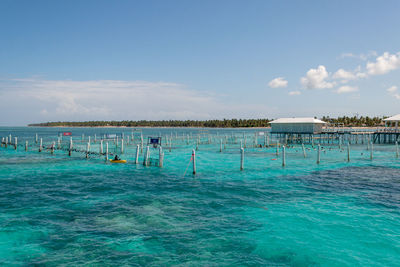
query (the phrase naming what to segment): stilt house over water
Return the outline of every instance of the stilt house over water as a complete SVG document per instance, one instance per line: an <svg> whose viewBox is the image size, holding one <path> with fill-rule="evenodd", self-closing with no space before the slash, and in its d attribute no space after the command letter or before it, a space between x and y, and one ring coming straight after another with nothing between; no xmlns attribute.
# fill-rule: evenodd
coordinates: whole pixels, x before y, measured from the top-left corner
<svg viewBox="0 0 400 267"><path fill-rule="evenodd" d="M389 127L393 128L397 131L399 130L400 114L384 119L385 125L385 127Z"/></svg>
<svg viewBox="0 0 400 267"><path fill-rule="evenodd" d="M322 129L326 122L310 117L305 118L280 118L276 120L270 122L271 126L271 133L290 134L318 134L322 132Z"/></svg>

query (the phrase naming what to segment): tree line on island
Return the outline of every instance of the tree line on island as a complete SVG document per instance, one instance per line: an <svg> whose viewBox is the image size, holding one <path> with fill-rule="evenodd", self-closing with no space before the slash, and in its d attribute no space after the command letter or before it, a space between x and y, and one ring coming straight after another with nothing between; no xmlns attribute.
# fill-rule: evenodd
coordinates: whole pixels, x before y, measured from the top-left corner
<svg viewBox="0 0 400 267"><path fill-rule="evenodd" d="M152 121L146 120L134 121L130 120L118 121L95 121L73 122L50 122L29 124L28 126L47 127L194 127L217 128L228 128L251 127L265 127L270 126L269 122L273 120L267 119L225 119L221 120L168 120ZM373 117L363 116L359 117L357 116L349 117L345 116L336 118L331 118L328 116L324 116L320 119L327 122L331 125L349 127L375 127L384 125L383 119L387 117Z"/></svg>

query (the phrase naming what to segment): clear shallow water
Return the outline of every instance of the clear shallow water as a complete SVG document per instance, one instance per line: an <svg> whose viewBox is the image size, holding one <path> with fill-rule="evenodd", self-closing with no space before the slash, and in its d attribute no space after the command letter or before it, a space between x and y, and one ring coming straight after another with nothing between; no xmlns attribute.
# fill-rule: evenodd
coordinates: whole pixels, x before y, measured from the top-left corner
<svg viewBox="0 0 400 267"><path fill-rule="evenodd" d="M83 153L74 153L70 159L63 150L51 155L47 150L39 154L34 146L28 151L0 148L0 265L30 265L34 264L55 265L182 265L186 266L223 265L293 265L297 266L320 265L338 266L347 265L393 266L400 264L400 160L395 158L395 146L375 146L374 160L370 160L366 145L352 145L351 150L351 163L346 162L346 152L334 147L327 147L321 155L321 164L315 164L317 152L308 146L307 158L303 158L301 147L287 148L287 166L282 169L280 156L275 156L275 148L246 148L245 171L239 172L238 144L230 144L220 153L218 144L201 144L197 153L197 176L192 176L190 167L183 177L194 144L176 141L172 151L165 149L164 169L128 163L124 165L106 164L104 158L94 157L85 160ZM59 129L11 128L0 128L0 136L12 134L32 143L35 132L48 143L53 141ZM82 132L93 137L94 133L121 132L121 129L81 129L72 129L78 147ZM143 129L144 136L158 134L199 132L195 129ZM135 146L128 146L124 156L130 163L134 157ZM235 133L239 136L244 130L220 130L209 130L213 134ZM247 130L249 140L255 130ZM93 151L98 151L96 145L92 144Z"/></svg>

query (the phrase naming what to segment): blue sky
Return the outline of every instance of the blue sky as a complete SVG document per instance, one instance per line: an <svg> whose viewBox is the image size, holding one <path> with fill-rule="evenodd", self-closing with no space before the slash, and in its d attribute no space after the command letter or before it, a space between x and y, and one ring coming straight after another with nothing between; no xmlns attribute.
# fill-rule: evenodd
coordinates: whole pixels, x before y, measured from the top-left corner
<svg viewBox="0 0 400 267"><path fill-rule="evenodd" d="M2 100L0 125L23 125L33 122L68 120L100 120L262 118L274 118L284 116L392 115L400 113L400 1L150 1L35 1L1 0L0 6L0 95Z"/></svg>

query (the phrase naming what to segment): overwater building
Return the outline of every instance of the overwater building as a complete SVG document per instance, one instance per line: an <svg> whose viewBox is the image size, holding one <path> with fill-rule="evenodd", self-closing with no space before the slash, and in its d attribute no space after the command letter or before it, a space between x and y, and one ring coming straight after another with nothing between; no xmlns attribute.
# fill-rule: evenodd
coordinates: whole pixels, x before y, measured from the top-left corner
<svg viewBox="0 0 400 267"><path fill-rule="evenodd" d="M321 120L310 117L304 118L280 118L270 122L271 126L271 133L284 134L318 134L322 132L322 128L327 123Z"/></svg>

